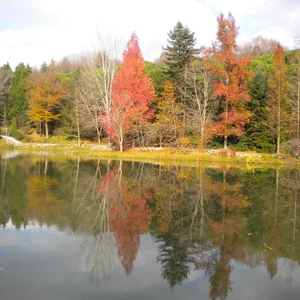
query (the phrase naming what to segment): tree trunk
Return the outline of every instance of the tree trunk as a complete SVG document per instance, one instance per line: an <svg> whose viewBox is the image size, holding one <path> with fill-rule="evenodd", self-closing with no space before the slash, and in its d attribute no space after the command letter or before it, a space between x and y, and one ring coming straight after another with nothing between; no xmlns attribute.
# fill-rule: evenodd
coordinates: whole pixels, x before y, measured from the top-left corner
<svg viewBox="0 0 300 300"><path fill-rule="evenodd" d="M224 149L228 148L227 147L227 134L228 118L228 101L226 96L226 100L225 115L225 123L224 138Z"/></svg>
<svg viewBox="0 0 300 300"><path fill-rule="evenodd" d="M292 250L293 248L293 252L294 254L294 250L296 235L296 230L297 214L297 201L298 197L297 190L295 190L294 193L294 208L293 225L293 242L292 246L293 244Z"/></svg>
<svg viewBox="0 0 300 300"><path fill-rule="evenodd" d="M205 149L204 148L204 127L201 123L200 128L200 145L199 145L201 150Z"/></svg>
<svg viewBox="0 0 300 300"><path fill-rule="evenodd" d="M44 176L47 176L48 164L48 158L46 158L45 161L44 172Z"/></svg>
<svg viewBox="0 0 300 300"><path fill-rule="evenodd" d="M4 121L5 133L7 137L8 135L8 128L7 123L6 108L6 103L4 106Z"/></svg>
<svg viewBox="0 0 300 300"><path fill-rule="evenodd" d="M73 203L77 202L76 201L76 198L78 186L79 171L80 165L80 156L78 156L77 159L77 166L76 171L75 182L74 186L73 199Z"/></svg>
<svg viewBox="0 0 300 300"><path fill-rule="evenodd" d="M79 112L79 108L78 99L76 99L76 111L77 127L77 136L78 144L79 148L81 146L80 131L80 127Z"/></svg>
<svg viewBox="0 0 300 300"><path fill-rule="evenodd" d="M274 223L274 231L273 233L274 237L274 241L276 241L277 222L278 210L279 191L279 170L277 167L275 175L275 206Z"/></svg>
<svg viewBox="0 0 300 300"><path fill-rule="evenodd" d="M223 196L222 194L223 198L223 202L222 219L223 220L222 223L223 224L222 227L223 228L222 231L223 231L222 234L222 240L224 240L225 234L224 236L225 228L225 223L226 213L225 215L226 207L226 183L227 171L224 170L223 173Z"/></svg>
<svg viewBox="0 0 300 300"><path fill-rule="evenodd" d="M225 99L226 103L225 104L225 122L224 139L224 149L228 148L227 147L227 134L228 118L228 111L229 107L228 98L228 85L229 81L227 77L225 83L227 88L226 93Z"/></svg>
<svg viewBox="0 0 300 300"><path fill-rule="evenodd" d="M120 146L119 144L120 150L120 152L123 152L123 133L121 130L120 135L119 142Z"/></svg>
<svg viewBox="0 0 300 300"><path fill-rule="evenodd" d="M48 140L49 135L48 130L48 122L45 122L45 131L46 137Z"/></svg>
<svg viewBox="0 0 300 300"><path fill-rule="evenodd" d="M280 153L280 143L281 127L281 100L279 97L278 103L278 107L277 114L278 118L277 123L277 145L276 154L279 155ZM279 96L281 93L280 88L279 90Z"/></svg>
<svg viewBox="0 0 300 300"><path fill-rule="evenodd" d="M296 132L296 138L299 139L299 135L300 119L300 64L299 58L300 59L299 55L300 56L299 52L300 52L298 49L298 61L297 78L297 118L297 122L296 127L297 125Z"/></svg>

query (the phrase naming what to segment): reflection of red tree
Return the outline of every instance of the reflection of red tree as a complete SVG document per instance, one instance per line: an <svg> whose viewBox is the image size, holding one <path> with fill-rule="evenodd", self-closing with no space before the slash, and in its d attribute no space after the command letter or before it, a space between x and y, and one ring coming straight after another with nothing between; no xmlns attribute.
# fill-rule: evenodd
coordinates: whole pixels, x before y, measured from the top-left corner
<svg viewBox="0 0 300 300"><path fill-rule="evenodd" d="M139 248L140 242L140 235L147 231L149 225L151 220L151 211L147 204L147 200L148 196L146 191L141 191L141 187L135 185L134 181L131 182L129 179L122 176L122 169L117 166L106 173L98 190L100 192L104 191L110 200L110 228L114 233L118 250L118 255L125 270L126 274L130 274L133 269L133 264Z"/></svg>
<svg viewBox="0 0 300 300"><path fill-rule="evenodd" d="M118 205L114 204L111 208L111 228L115 235L116 241L118 248L118 254L122 262L122 264L126 272L126 274L130 274L133 268L133 263L136 257L139 248L140 242L140 234L144 233L147 230L150 223L151 214L146 202L144 199L140 199L137 195L125 195L125 190L123 190L124 198L122 202ZM126 192L131 193L127 190Z"/></svg>

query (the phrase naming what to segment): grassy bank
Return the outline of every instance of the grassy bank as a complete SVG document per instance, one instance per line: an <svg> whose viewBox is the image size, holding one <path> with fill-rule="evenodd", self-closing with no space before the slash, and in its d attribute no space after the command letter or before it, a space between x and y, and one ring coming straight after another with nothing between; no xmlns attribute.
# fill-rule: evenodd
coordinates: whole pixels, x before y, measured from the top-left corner
<svg viewBox="0 0 300 300"><path fill-rule="evenodd" d="M132 149L122 152L114 150L105 150L105 145L91 144L84 144L80 147L76 144L65 141L61 142L50 138L48 143L25 143L20 146L7 145L5 141L1 140L0 143L0 148L4 150L7 149L14 149L29 153L34 153L50 151L59 155L74 157L79 156L84 159L98 159L100 158L112 160L124 160L148 162L154 163L175 164L193 164L205 162L206 164L213 163L228 165L260 165L277 166L300 167L300 160L287 156L278 156L267 154L260 154L251 152L241 152L218 150L206 151L210 153L201 152L194 150L186 150L151 148L146 148L142 149L138 148Z"/></svg>

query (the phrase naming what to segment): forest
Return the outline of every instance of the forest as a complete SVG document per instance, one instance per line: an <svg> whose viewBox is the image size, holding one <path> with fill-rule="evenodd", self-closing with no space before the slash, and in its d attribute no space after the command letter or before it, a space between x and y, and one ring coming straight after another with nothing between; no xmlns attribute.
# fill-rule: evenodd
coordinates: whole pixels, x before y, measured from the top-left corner
<svg viewBox="0 0 300 300"><path fill-rule="evenodd" d="M254 151L264 153L287 153L298 156L300 144L299 134L300 124L300 39L296 36L294 49L288 49L275 40L258 36L243 45L237 45L238 28L231 13L227 17L221 13L217 19L218 27L214 41L210 47L196 47L196 39L193 32L179 21L166 35L166 45L162 47L162 54L154 62L144 61L136 33L132 34L120 59L120 42L117 38L98 35L99 48L96 53L78 56L77 58L66 57L59 61L44 62L38 70L20 62L13 71L8 62L0 68L0 118L1 134L14 137L25 142L34 142L37 136L42 136L45 142L54 135L80 144L86 141L98 143L105 143L122 151L135 147L162 147L196 149L202 150L208 148L227 148L239 151Z"/></svg>

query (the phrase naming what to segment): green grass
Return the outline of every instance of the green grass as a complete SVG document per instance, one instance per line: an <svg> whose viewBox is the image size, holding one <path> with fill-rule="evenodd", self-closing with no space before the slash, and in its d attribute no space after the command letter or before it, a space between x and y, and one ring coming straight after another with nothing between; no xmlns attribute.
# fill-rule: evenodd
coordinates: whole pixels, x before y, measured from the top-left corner
<svg viewBox="0 0 300 300"><path fill-rule="evenodd" d="M4 141L0 141L0 147L4 149L18 149L29 153L33 150L38 151L48 151L55 152L59 155L74 157L80 155L81 158L86 159L97 159L102 158L112 160L125 160L147 162L174 165L192 165L200 163L210 164L211 163L230 166L260 166L262 165L275 166L282 165L280 166L296 167L300 167L300 161L290 157L277 157L274 155L263 154L259 157L252 153L243 153L249 156L237 156L234 154L230 155L218 154L207 154L196 151L182 151L174 149L154 150L144 150L132 149L122 152L111 150L99 150L97 144L84 144L80 148L72 141L62 138L50 137L45 144L28 143L21 146L8 146Z"/></svg>

